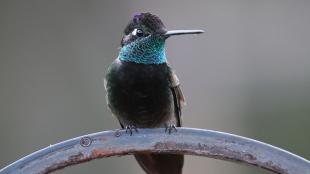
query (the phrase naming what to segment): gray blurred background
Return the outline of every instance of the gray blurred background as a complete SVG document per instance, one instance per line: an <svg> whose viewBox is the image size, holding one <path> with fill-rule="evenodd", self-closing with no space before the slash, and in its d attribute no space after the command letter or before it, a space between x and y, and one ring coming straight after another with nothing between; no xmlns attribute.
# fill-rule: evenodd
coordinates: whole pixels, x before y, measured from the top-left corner
<svg viewBox="0 0 310 174"><path fill-rule="evenodd" d="M119 128L118 122L112 117L106 106L104 89L102 79L105 75L107 67L117 55L123 29L135 12L151 12L160 16L169 29L203 29L208 31L204 35L176 37L169 39L167 46L168 59L180 78L187 101L183 116L185 126L210 129L228 132L260 140L288 150L310 160L310 9L310 0L245 0L155 1L137 0L133 1L65 0L44 1L38 0L19 1L11 0L0 0L0 135L1 139L0 158L0 168L30 153L63 140L84 134L105 130ZM104 173L118 173L139 174L143 173L131 156L102 159L71 167L55 173L63 174ZM199 157L187 156L184 173L234 174L257 173L266 173L252 167Z"/></svg>

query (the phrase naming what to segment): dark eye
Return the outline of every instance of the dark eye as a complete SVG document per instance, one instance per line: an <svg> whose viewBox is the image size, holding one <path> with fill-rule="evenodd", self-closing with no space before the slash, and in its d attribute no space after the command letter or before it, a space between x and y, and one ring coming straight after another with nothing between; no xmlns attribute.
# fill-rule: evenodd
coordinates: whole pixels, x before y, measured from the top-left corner
<svg viewBox="0 0 310 174"><path fill-rule="evenodd" d="M136 34L138 37L139 37L143 36L143 31L141 29L137 29Z"/></svg>
<svg viewBox="0 0 310 174"><path fill-rule="evenodd" d="M132 35L136 36L141 37L144 35L143 31L140 29L135 29L132 31Z"/></svg>

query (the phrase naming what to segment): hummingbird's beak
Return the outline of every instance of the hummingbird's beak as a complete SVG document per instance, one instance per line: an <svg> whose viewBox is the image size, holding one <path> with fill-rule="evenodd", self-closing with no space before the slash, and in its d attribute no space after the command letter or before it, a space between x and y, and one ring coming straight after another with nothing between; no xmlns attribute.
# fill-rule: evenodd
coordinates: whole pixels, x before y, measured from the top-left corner
<svg viewBox="0 0 310 174"><path fill-rule="evenodd" d="M178 35L193 34L200 34L205 32L202 30L171 30L169 31L168 31L163 35L168 38L169 37L174 35Z"/></svg>

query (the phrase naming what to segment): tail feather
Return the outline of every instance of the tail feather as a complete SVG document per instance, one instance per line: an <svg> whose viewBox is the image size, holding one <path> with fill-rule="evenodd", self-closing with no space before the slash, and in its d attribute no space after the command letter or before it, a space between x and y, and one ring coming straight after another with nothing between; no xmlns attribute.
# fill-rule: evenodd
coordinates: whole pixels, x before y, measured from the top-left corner
<svg viewBox="0 0 310 174"><path fill-rule="evenodd" d="M166 154L158 154L144 153L140 153L134 155L136 159L139 164L147 174L182 174L182 170L184 162L184 155Z"/></svg>

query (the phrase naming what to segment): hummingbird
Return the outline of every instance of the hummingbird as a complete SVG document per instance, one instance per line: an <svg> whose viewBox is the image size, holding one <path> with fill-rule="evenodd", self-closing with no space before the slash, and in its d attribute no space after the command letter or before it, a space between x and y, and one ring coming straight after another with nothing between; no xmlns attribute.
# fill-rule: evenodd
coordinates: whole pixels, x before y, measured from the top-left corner
<svg viewBox="0 0 310 174"><path fill-rule="evenodd" d="M182 127L181 118L181 110L185 103L185 99L180 87L180 83L178 78L170 66L167 61L165 50L165 42L167 38L177 35L192 34L199 34L205 32L202 30L174 30L168 31L159 17L150 13L137 13L132 18L124 30L124 34L121 41L121 47L118 56L109 67L105 79L105 85L108 107L119 122L121 127L131 134L138 132L138 128L158 128L163 127L169 134L178 127ZM134 155L138 163L147 174L181 174L184 161L184 155L171 154L138 153Z"/></svg>

